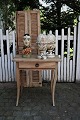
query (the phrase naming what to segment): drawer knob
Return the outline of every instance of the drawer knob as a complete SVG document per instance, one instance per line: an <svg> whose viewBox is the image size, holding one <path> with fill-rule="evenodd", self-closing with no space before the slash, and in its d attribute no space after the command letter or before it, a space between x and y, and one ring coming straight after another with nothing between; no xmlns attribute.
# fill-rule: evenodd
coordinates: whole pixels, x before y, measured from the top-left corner
<svg viewBox="0 0 80 120"><path fill-rule="evenodd" d="M35 67L39 67L39 64L37 63L36 62Z"/></svg>

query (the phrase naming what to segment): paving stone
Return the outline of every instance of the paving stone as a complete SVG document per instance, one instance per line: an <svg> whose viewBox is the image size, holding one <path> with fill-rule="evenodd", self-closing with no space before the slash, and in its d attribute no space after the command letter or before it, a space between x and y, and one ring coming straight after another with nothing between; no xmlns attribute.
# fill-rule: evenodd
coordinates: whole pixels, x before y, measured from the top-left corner
<svg viewBox="0 0 80 120"><path fill-rule="evenodd" d="M30 114L32 115L30 116L34 116L38 114L40 112L37 110L32 110Z"/></svg>
<svg viewBox="0 0 80 120"><path fill-rule="evenodd" d="M14 111L13 114L13 116L17 116L21 117L23 115L22 111Z"/></svg>
<svg viewBox="0 0 80 120"><path fill-rule="evenodd" d="M34 117L32 116L26 116L28 117L24 116L23 119L24 120L34 120Z"/></svg>
<svg viewBox="0 0 80 120"><path fill-rule="evenodd" d="M0 117L0 120L5 120L5 117Z"/></svg>
<svg viewBox="0 0 80 120"><path fill-rule="evenodd" d="M80 83L76 84L77 83L57 83L56 85L55 98L55 102L56 106L54 108L52 105L51 93L50 88L50 84L48 83L43 83L43 87L33 88L25 88L21 97L20 96L19 106L16 107L15 105L16 103L16 82L15 85L6 83L3 85L1 85L5 83L1 83L0 84L0 120L80 120Z"/></svg>
<svg viewBox="0 0 80 120"><path fill-rule="evenodd" d="M37 105L35 106L31 109L36 110L38 111L41 110L41 107Z"/></svg>
<svg viewBox="0 0 80 120"><path fill-rule="evenodd" d="M8 117L4 120L14 120L14 117L10 117L12 116Z"/></svg>
<svg viewBox="0 0 80 120"><path fill-rule="evenodd" d="M25 106L23 107L23 111L28 110L32 110L32 107L28 105L27 107Z"/></svg>
<svg viewBox="0 0 80 120"><path fill-rule="evenodd" d="M41 116L34 116L34 120L42 120Z"/></svg>
<svg viewBox="0 0 80 120"><path fill-rule="evenodd" d="M23 117L21 116L17 116L13 119L16 120L23 120Z"/></svg>
<svg viewBox="0 0 80 120"><path fill-rule="evenodd" d="M31 115L29 110L25 110L27 111L23 111L23 116L31 116Z"/></svg>

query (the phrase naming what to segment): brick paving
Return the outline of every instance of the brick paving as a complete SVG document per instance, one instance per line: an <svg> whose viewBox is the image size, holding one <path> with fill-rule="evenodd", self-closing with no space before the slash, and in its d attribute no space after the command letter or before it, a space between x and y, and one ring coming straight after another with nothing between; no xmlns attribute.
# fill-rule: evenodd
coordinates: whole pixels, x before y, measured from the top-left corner
<svg viewBox="0 0 80 120"><path fill-rule="evenodd" d="M16 100L16 83L0 83L0 120L80 120L80 83L58 83L56 84L55 99L56 106L54 108L52 105L51 96L50 87L50 83L45 83L44 82L43 87L33 88L25 88L24 87L23 92L20 98L19 105L18 107L15 106Z"/></svg>

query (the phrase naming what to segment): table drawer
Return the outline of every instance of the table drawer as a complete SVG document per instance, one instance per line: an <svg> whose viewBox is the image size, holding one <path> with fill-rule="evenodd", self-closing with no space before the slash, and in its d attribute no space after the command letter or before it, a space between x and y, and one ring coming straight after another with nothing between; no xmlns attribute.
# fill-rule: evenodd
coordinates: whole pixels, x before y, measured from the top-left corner
<svg viewBox="0 0 80 120"><path fill-rule="evenodd" d="M40 68L42 69L42 68L46 69L55 68L56 63L54 62L19 62L19 68L23 68L27 69L26 68L30 69L34 69L37 68L35 69Z"/></svg>

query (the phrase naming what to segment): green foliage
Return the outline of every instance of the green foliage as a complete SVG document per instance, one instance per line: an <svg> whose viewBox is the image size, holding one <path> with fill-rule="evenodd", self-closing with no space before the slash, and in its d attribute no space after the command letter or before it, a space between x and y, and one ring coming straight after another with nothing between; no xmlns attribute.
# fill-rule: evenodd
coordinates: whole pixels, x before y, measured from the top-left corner
<svg viewBox="0 0 80 120"><path fill-rule="evenodd" d="M3 22L4 32L7 29L15 29L15 23L14 25L15 21L14 23L15 17L15 11L20 11L30 9L40 9L41 11L41 28L42 30L46 30L48 32L50 30L56 31L54 30L56 29L61 30L61 28L69 27L70 25L70 27L77 24L77 17L80 13L80 2L76 0L71 1L65 0L42 0L46 2L46 3L50 3L52 4L48 7L41 7L40 2L39 4L39 0L3 0L5 1L1 0L0 1L0 10L1 16L0 14L1 19ZM65 4L71 8L65 12L66 11L62 12L61 11L61 6Z"/></svg>
<svg viewBox="0 0 80 120"><path fill-rule="evenodd" d="M30 8L31 9L35 9L33 8L39 9L39 0L16 0L16 9L17 11L21 11L28 8L29 9Z"/></svg>
<svg viewBox="0 0 80 120"><path fill-rule="evenodd" d="M14 29L15 27L14 23L15 15L15 5L13 1L14 0L4 0L6 1L0 0L0 9L1 15L0 16L3 23L4 32L6 29Z"/></svg>
<svg viewBox="0 0 80 120"><path fill-rule="evenodd" d="M70 48L70 59L73 59L73 48ZM65 57L67 57L67 51L65 51L64 54Z"/></svg>
<svg viewBox="0 0 80 120"><path fill-rule="evenodd" d="M16 11L20 11L24 10L37 8L38 10L39 6L39 0L3 0L5 1L1 0L0 1L0 14L1 12L0 16L1 20L3 23L3 30L4 28L3 32L5 33L5 30L8 29L12 30L15 29L15 13Z"/></svg>
<svg viewBox="0 0 80 120"><path fill-rule="evenodd" d="M46 2L46 3L50 3L52 4L48 7L47 8L43 7L41 9L42 14L41 15L41 28L45 30L49 29L48 30L48 32L51 28L51 30L55 31L55 29L61 30L61 28L72 27L77 24L77 18L80 13L80 2L75 0L71 1L65 0L42 0ZM70 8L68 9L66 10L68 11L61 11L61 7L65 4ZM76 22L74 21L75 19L76 21Z"/></svg>

